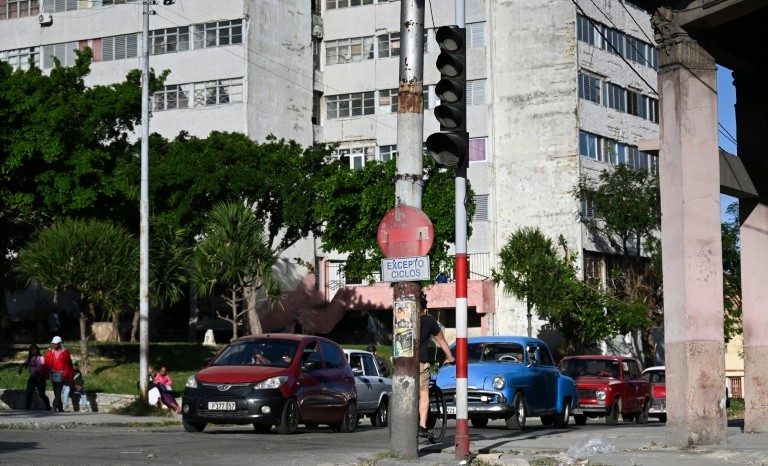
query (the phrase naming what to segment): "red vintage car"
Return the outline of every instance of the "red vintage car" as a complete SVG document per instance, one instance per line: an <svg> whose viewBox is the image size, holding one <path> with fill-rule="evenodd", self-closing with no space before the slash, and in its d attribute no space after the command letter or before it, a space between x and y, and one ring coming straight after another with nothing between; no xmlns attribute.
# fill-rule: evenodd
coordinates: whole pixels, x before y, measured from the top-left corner
<svg viewBox="0 0 768 466"><path fill-rule="evenodd" d="M559 365L559 370L564 374L574 379L577 387L579 407L573 410L575 424L584 425L588 418L605 417L607 425L617 425L619 413L625 421L635 421L639 424L647 423L652 400L651 384L643 379L640 363L632 357L592 355L588 356L575 356L563 358Z"/></svg>
<svg viewBox="0 0 768 466"><path fill-rule="evenodd" d="M652 384L652 394L653 400L651 408L649 412L650 417L658 418L662 422L666 422L666 394L665 371L665 366L655 366L647 368L643 372L643 377Z"/></svg>

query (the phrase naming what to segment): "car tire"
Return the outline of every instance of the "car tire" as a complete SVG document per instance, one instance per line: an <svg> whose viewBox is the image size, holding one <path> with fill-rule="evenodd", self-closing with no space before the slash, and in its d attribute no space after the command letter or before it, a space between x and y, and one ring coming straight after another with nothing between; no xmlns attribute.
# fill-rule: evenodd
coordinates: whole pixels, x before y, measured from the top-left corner
<svg viewBox="0 0 768 466"><path fill-rule="evenodd" d="M263 434L269 433L271 431L272 425L268 425L257 423L253 423L253 426L256 433Z"/></svg>
<svg viewBox="0 0 768 466"><path fill-rule="evenodd" d="M385 427L388 423L388 405L389 403L387 398L383 398L380 402L378 407L375 413L371 417L371 422L374 427Z"/></svg>
<svg viewBox="0 0 768 466"><path fill-rule="evenodd" d="M299 421L299 410L298 405L295 399L291 398L286 401L286 402L283 408L280 421L276 426L276 429L279 434L286 435L295 433L298 427Z"/></svg>
<svg viewBox="0 0 768 466"><path fill-rule="evenodd" d="M620 401L617 397L614 401L609 411L606 416L606 424L613 426L617 425L620 411Z"/></svg>
<svg viewBox="0 0 768 466"><path fill-rule="evenodd" d="M660 422L662 422L666 423L667 417L667 415L666 414L662 414L658 416Z"/></svg>
<svg viewBox="0 0 768 466"><path fill-rule="evenodd" d="M207 423L203 422L195 422L187 421L182 419L182 423L184 428L186 432L190 432L194 433L197 432L201 432L206 428Z"/></svg>
<svg viewBox="0 0 768 466"><path fill-rule="evenodd" d="M585 415L574 415L574 421L576 425L585 425L587 421L587 416Z"/></svg>
<svg viewBox="0 0 768 466"><path fill-rule="evenodd" d="M648 399L646 399L643 405L641 412L636 415L636 424L648 424L649 413L651 401Z"/></svg>
<svg viewBox="0 0 768 466"><path fill-rule="evenodd" d="M470 419L472 426L478 428L485 428L488 424L490 419L486 418L473 418L471 419Z"/></svg>
<svg viewBox="0 0 768 466"><path fill-rule="evenodd" d="M347 433L353 432L357 424L358 416L357 408L355 401L351 401L346 404L343 416L341 422L333 425L334 430L338 432Z"/></svg>
<svg viewBox="0 0 768 466"><path fill-rule="evenodd" d="M512 402L513 412L506 420L506 425L508 429L515 430L522 430L525 428L526 418L525 397L521 392L517 392L514 397Z"/></svg>
<svg viewBox="0 0 768 466"><path fill-rule="evenodd" d="M554 427L561 428L565 427L569 424L571 412L571 399L565 399L563 403L563 411L555 415L553 423Z"/></svg>

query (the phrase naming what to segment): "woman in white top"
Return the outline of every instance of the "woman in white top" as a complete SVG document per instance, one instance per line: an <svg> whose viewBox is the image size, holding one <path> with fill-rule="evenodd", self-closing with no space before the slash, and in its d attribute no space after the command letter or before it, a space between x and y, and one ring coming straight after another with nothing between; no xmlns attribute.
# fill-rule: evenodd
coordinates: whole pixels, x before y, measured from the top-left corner
<svg viewBox="0 0 768 466"><path fill-rule="evenodd" d="M29 369L29 377L27 383L25 406L25 410L30 410L32 405L32 397L36 389L47 410L49 412L51 408L49 400L45 393L46 379L43 373L44 358L40 353L39 347L35 344L31 344L29 348L28 356L25 361L19 369L19 375L25 367Z"/></svg>

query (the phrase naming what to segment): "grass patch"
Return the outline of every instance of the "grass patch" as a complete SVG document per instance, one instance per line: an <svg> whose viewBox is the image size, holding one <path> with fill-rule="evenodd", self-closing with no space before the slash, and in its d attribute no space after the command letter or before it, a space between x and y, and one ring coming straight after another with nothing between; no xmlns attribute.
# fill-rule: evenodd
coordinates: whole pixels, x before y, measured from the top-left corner
<svg viewBox="0 0 768 466"><path fill-rule="evenodd" d="M744 416L745 404L744 399L731 398L730 403L730 407L727 408L727 419L742 419Z"/></svg>
<svg viewBox="0 0 768 466"><path fill-rule="evenodd" d="M131 416L147 416L169 418L174 418L174 413L170 410L162 409L148 405L146 401L138 397L136 400L124 406L113 410L112 413Z"/></svg>

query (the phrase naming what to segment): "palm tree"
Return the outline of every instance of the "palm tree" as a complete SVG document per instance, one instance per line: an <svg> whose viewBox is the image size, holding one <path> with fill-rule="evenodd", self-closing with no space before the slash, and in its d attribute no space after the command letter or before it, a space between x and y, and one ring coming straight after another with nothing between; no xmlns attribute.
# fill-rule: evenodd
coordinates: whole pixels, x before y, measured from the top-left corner
<svg viewBox="0 0 768 466"><path fill-rule="evenodd" d="M95 318L97 309L103 309L108 315L134 306L138 298L138 271L139 255L137 239L121 226L107 221L95 220L65 219L36 234L26 247L20 250L16 267L17 272L29 282L38 284L54 293L69 290L77 293L76 303L80 310L80 328L81 370L86 374L90 374L90 366L88 344L90 337L87 326L88 318Z"/></svg>
<svg viewBox="0 0 768 466"><path fill-rule="evenodd" d="M270 248L265 234L263 224L256 217L253 211L241 202L226 202L215 205L210 213L204 231L204 237L198 244L193 256L192 279L199 296L207 296L214 292L214 287L219 284L227 287L220 297L230 306L230 316L217 313L217 317L232 323L232 340L238 337L237 323L239 318L247 314L251 334L261 333L261 324L255 307L259 299L274 301L282 294L279 284L272 276L272 268L278 258Z"/></svg>

